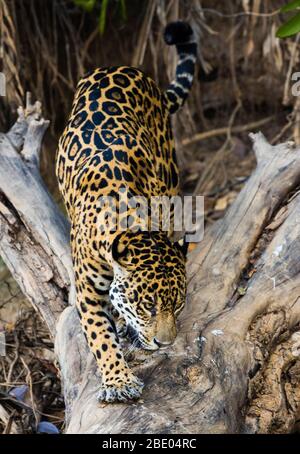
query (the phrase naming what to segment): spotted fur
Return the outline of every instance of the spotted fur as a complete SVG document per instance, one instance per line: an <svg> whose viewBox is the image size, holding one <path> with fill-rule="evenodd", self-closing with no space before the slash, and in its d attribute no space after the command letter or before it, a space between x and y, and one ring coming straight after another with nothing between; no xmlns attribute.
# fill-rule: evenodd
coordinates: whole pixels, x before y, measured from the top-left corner
<svg viewBox="0 0 300 454"><path fill-rule="evenodd" d="M57 176L71 222L71 244L75 275L78 311L87 341L98 363L103 378L98 398L109 402L117 400L121 401L140 397L143 384L132 372L125 360L119 341L119 333L115 325L116 314L137 346L151 350L170 344L176 337L176 318L183 307L186 293L185 254L180 246L171 242L165 231L149 232L142 229L133 232L130 228L130 217L127 212L123 214L119 204L115 214L99 203L99 196L118 198L119 191L126 190L130 196L144 196L149 200L151 196L175 196L178 192L178 171L169 114L175 112L184 101L191 86L194 70L196 47L190 26L181 22L167 26L165 38L167 43L177 45L179 57L176 79L165 93L161 92L153 80L137 69L125 66L96 69L81 79L77 88L70 117L59 142L57 161ZM128 230L116 230L110 228L107 221L116 215L128 219ZM136 220L133 213L131 223Z"/></svg>

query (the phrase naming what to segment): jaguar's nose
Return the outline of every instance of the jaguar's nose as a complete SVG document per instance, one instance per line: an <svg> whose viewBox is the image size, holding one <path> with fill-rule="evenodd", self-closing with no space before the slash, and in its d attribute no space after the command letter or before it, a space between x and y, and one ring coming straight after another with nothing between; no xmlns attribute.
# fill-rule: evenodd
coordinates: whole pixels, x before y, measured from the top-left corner
<svg viewBox="0 0 300 454"><path fill-rule="evenodd" d="M164 347L170 345L174 342L177 333L176 328L175 320L173 314L166 316L158 320L157 329L157 330L154 337L154 342L160 347Z"/></svg>

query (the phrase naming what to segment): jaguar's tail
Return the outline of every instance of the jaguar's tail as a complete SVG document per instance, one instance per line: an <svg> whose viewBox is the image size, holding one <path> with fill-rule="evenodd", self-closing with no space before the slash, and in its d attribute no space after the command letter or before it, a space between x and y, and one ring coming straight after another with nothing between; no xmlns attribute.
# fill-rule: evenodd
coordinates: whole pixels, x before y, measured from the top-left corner
<svg viewBox="0 0 300 454"><path fill-rule="evenodd" d="M177 50L179 57L179 59L176 70L176 78L169 86L165 93L169 109L171 114L175 113L184 103L192 85L194 74L197 51L197 46L193 31L189 24L185 22L177 21L179 22L173 22L167 25L164 34L165 42L169 45L176 45Z"/></svg>

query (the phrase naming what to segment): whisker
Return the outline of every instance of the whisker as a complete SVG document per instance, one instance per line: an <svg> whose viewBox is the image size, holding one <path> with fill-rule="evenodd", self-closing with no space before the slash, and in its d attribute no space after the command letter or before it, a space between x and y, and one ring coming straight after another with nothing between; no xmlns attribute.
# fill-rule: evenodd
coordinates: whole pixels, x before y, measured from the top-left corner
<svg viewBox="0 0 300 454"><path fill-rule="evenodd" d="M124 356L125 358L129 356L133 351L137 351L138 349L138 339L134 339L132 343L125 353Z"/></svg>

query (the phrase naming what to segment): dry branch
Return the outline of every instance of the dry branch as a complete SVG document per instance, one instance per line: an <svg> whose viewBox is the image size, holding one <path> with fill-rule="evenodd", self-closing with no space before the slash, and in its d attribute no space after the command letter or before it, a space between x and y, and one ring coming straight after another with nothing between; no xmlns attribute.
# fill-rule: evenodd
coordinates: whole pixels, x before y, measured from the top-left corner
<svg viewBox="0 0 300 454"><path fill-rule="evenodd" d="M188 264L189 282L188 303L179 320L180 327L177 339L171 347L151 354L137 354L131 362L146 384L143 396L139 402L127 404L98 404L96 398L100 378L81 331L74 305L63 310L69 285L73 277L68 244L68 225L51 199L38 173L37 156L45 126L37 104L27 116L20 112L20 118L7 134L0 137L0 188L3 193L0 206L1 220L0 252L25 293L46 321L53 335L56 331L56 350L60 363L67 409L66 418L68 433L190 433L285 432L293 430L300 408L299 382L300 260L300 194L291 197L300 183L300 151L289 144L270 146L261 134L252 135L257 161L257 168L223 219L211 228L197 250L192 253ZM55 328L57 316L62 310L61 316Z"/></svg>
<svg viewBox="0 0 300 454"><path fill-rule="evenodd" d="M40 149L43 135L48 125L47 121L40 117L40 107L39 102L32 106L28 97L26 112L20 109L18 120L7 134L0 134L0 188L1 192L0 217L0 253L24 293L35 307L40 311L48 326L54 336L57 318L67 300L67 292L72 276L71 258L68 243L68 223L55 204L41 178L38 167Z"/></svg>
<svg viewBox="0 0 300 454"><path fill-rule="evenodd" d="M196 134L190 138L183 139L181 143L184 147L210 138L228 134L229 126L224 127L215 129ZM231 128L231 133L238 133L250 131L257 128L263 126L275 118L271 116L266 118L243 125L236 125Z"/></svg>

